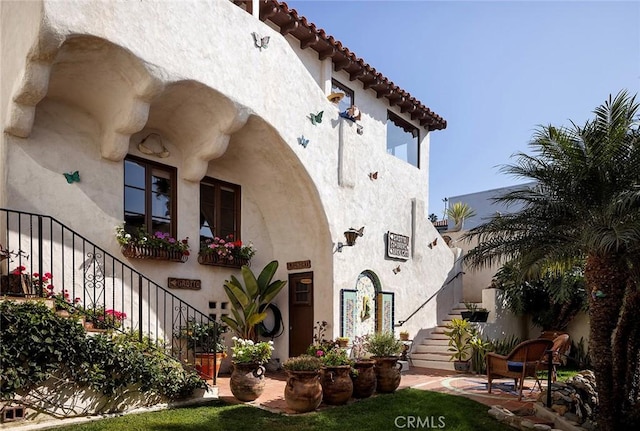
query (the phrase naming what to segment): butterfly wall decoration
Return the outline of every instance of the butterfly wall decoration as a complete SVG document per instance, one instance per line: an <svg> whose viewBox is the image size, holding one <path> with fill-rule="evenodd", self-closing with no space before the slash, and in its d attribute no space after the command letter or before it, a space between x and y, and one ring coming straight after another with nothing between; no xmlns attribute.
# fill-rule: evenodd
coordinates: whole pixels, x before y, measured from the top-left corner
<svg viewBox="0 0 640 431"><path fill-rule="evenodd" d="M397 273L401 272L401 269L399 264L396 268L392 268L394 269L392 270L394 274L399 274Z"/></svg>
<svg viewBox="0 0 640 431"><path fill-rule="evenodd" d="M321 111L316 114L310 113L310 115L311 123L314 125L321 123L322 123L322 118L324 111Z"/></svg>
<svg viewBox="0 0 640 431"><path fill-rule="evenodd" d="M80 180L79 171L76 170L75 172L71 173L63 173L67 182L67 183L71 184L75 182L80 182Z"/></svg>
<svg viewBox="0 0 640 431"><path fill-rule="evenodd" d="M371 181L379 179L378 178L378 171L374 172L369 173L369 177Z"/></svg>
<svg viewBox="0 0 640 431"><path fill-rule="evenodd" d="M254 32L252 34L254 39L254 43L256 47L260 49L260 52L264 47L264 49L268 48L268 46L270 38L269 36L261 37L258 33Z"/></svg>
<svg viewBox="0 0 640 431"><path fill-rule="evenodd" d="M309 142L309 139L306 139L303 134L302 136L301 136L297 138L299 144L306 148Z"/></svg>
<svg viewBox="0 0 640 431"><path fill-rule="evenodd" d="M437 238L432 241L432 242L428 244L428 247L431 248L435 247L437 244L438 239Z"/></svg>

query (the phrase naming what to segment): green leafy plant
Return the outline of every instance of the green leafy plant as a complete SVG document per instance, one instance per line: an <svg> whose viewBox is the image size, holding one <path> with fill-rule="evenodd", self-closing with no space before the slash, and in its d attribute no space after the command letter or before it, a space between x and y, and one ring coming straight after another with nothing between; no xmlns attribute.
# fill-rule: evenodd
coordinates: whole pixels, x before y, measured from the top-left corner
<svg viewBox="0 0 640 431"><path fill-rule="evenodd" d="M385 357L396 356L400 354L404 346L402 342L394 337L393 333L389 331L385 332L377 332L369 337L367 349L371 355L378 357Z"/></svg>
<svg viewBox="0 0 640 431"><path fill-rule="evenodd" d="M11 399L17 392L28 395L34 388L54 376L64 381L73 382L79 387L89 387L108 396L124 392L129 385L138 385L142 392L161 395L172 399L187 396L195 389L206 385L195 372L185 369L181 363L165 354L162 346L150 338L139 342L137 333L123 334L116 337L99 336L87 337L83 327L73 320L59 317L43 304L35 301L16 304L10 301L0 302L0 396L4 399Z"/></svg>
<svg viewBox="0 0 640 431"><path fill-rule="evenodd" d="M328 367L351 365L353 364L353 361L348 358L346 350L338 348L333 348L335 349L330 350L319 359L322 361L323 366Z"/></svg>
<svg viewBox="0 0 640 431"><path fill-rule="evenodd" d="M468 204L460 202L456 202L450 206L447 210L447 216L451 218L454 222L455 228L462 228L464 221L465 220L475 216L476 214L475 212Z"/></svg>
<svg viewBox="0 0 640 431"><path fill-rule="evenodd" d="M277 280L271 281L278 267L278 262L274 260L265 266L257 278L248 266L243 265L241 270L244 286L233 274L230 280L226 280L224 284L224 290L232 305L231 310L233 316L223 316L222 321L242 339L256 340L255 326L264 320L267 315L265 309L286 284L286 281Z"/></svg>
<svg viewBox="0 0 640 431"><path fill-rule="evenodd" d="M453 318L449 324L447 324L447 330L443 332L449 338L448 345L449 346L448 351L452 352L451 360L460 361L464 361L468 360L469 352L471 348L470 340L472 335L471 330L471 326L469 322L463 319Z"/></svg>
<svg viewBox="0 0 640 431"><path fill-rule="evenodd" d="M317 371L322 367L322 362L320 359L310 355L300 355L300 356L291 358L283 363L283 369L290 371Z"/></svg>
<svg viewBox="0 0 640 431"><path fill-rule="evenodd" d="M247 339L241 339L237 337L233 337L233 346L231 347L232 353L232 358L235 363L242 363L251 364L249 363L262 364L268 362L274 349L273 345L273 341L254 342L253 340Z"/></svg>
<svg viewBox="0 0 640 431"><path fill-rule="evenodd" d="M176 336L178 339L185 339L191 345L195 347L199 352L208 353L222 353L226 350L223 340L223 334L227 332L227 326L223 324L212 321L201 322L197 322L192 319L187 322L187 326L182 328Z"/></svg>
<svg viewBox="0 0 640 431"><path fill-rule="evenodd" d="M185 255L189 255L189 250L188 237L182 240L178 240L172 237L169 233L158 231L152 234L147 232L141 228L137 228L121 226L116 226L116 239L121 246L147 246L159 249L182 252Z"/></svg>
<svg viewBox="0 0 640 431"><path fill-rule="evenodd" d="M82 312L85 316L85 318L88 322L92 322L95 329L107 329L107 330L120 328L127 317L126 313L112 309L106 309L102 306L94 306L96 305L85 308Z"/></svg>
<svg viewBox="0 0 640 431"><path fill-rule="evenodd" d="M213 238L208 238L200 242L200 249L199 253L202 255L209 255L214 254L221 258L232 260L235 258L250 259L255 255L256 250L252 242L245 244L240 240L234 240L233 235L229 235L223 239L217 236Z"/></svg>

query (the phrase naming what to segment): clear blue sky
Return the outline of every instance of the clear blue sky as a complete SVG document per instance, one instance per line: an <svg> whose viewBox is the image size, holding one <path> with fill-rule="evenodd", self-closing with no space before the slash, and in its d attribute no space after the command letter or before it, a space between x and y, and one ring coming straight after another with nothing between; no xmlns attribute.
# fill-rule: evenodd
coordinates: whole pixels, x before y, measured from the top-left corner
<svg viewBox="0 0 640 431"><path fill-rule="evenodd" d="M287 1L289 6L347 46L354 53L447 120L447 129L431 133L429 210L442 218L443 198L516 184L524 181L500 174L498 167L511 162L511 155L519 151L528 152L527 145L537 124L569 125L569 119L579 124L591 117L591 112L611 94L626 89L633 94L640 93L640 2L636 1L492 1L310 1Z"/></svg>

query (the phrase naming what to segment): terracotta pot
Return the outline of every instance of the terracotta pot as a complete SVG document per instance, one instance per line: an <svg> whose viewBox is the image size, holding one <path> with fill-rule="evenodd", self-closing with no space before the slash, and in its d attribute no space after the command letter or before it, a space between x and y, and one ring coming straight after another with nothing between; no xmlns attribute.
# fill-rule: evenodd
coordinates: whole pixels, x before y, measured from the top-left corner
<svg viewBox="0 0 640 431"><path fill-rule="evenodd" d="M342 366L328 367L323 367L321 374L321 382L323 394L323 400L325 404L332 405L341 405L346 403L352 395L353 391L353 383L350 376L351 367L347 364Z"/></svg>
<svg viewBox="0 0 640 431"><path fill-rule="evenodd" d="M323 396L323 392L319 377L319 371L287 371L288 377L284 394L287 407L296 412L301 413L312 411L316 409L320 404Z"/></svg>
<svg viewBox="0 0 640 431"><path fill-rule="evenodd" d="M217 377L219 372L222 360L226 357L226 353L196 353L195 367L200 377L206 380L211 380L215 377ZM214 359L215 361L215 368L214 365Z"/></svg>
<svg viewBox="0 0 640 431"><path fill-rule="evenodd" d="M400 383L401 377L400 371L403 365L398 363L399 358L396 355L391 357L372 357L375 362L375 371L377 382L377 386L376 391L379 393L392 393L397 389Z"/></svg>
<svg viewBox="0 0 640 431"><path fill-rule="evenodd" d="M265 385L264 378L265 368L259 364L251 363L234 363L230 381L230 387L231 391L236 398L241 401L252 401L258 398L264 390Z"/></svg>
<svg viewBox="0 0 640 431"><path fill-rule="evenodd" d="M464 373L468 373L470 369L470 361L466 360L468 361L454 361L454 368L456 372Z"/></svg>
<svg viewBox="0 0 640 431"><path fill-rule="evenodd" d="M357 371L357 375L353 375L351 376L353 384L353 396L356 398L368 398L375 392L377 381L374 367L376 362L372 360L360 360L355 363L353 367Z"/></svg>

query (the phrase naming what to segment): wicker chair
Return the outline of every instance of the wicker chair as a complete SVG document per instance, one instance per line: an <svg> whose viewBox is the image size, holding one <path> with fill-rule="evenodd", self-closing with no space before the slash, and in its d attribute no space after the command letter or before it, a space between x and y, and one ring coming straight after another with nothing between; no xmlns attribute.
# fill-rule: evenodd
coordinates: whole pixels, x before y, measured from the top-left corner
<svg viewBox="0 0 640 431"><path fill-rule="evenodd" d="M506 356L499 355L491 352L486 355L488 386L488 393L491 393L492 381L495 378L513 378L519 394L518 401L522 399L522 390L525 377L534 377L539 385L536 373L539 363L543 357L544 353L553 346L553 341L545 339L534 339L525 341L519 344Z"/></svg>

